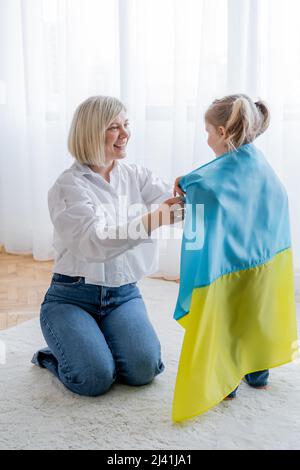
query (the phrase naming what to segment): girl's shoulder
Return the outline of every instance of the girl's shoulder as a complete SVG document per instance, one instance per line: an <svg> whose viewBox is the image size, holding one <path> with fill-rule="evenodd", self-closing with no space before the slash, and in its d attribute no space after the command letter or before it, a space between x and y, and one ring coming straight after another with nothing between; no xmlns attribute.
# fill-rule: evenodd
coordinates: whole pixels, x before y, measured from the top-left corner
<svg viewBox="0 0 300 470"><path fill-rule="evenodd" d="M265 161L264 157L260 150L255 147L252 143L246 144L234 150L215 158L192 171L183 177L180 181L180 186L185 190L190 186L195 184L204 185L207 189L210 185L214 186L221 183L223 179L228 177L237 173L243 168L244 171L247 166L254 166L259 162Z"/></svg>

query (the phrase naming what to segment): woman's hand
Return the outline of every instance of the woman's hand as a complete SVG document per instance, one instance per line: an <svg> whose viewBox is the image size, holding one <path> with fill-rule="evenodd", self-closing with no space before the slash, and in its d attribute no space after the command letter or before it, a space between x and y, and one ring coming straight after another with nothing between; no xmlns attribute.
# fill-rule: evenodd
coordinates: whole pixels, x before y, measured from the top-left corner
<svg viewBox="0 0 300 470"><path fill-rule="evenodd" d="M184 218L184 203L181 197L174 197L166 200L159 206L157 210L144 215L142 219L144 225L149 235L154 230L158 228L163 225L171 225L178 222L182 221Z"/></svg>
<svg viewBox="0 0 300 470"><path fill-rule="evenodd" d="M179 196L184 196L185 194L185 192L180 188L178 182L179 184L179 182L183 176L178 176L180 177L177 177L174 183L173 192L174 198L176 195L177 194L181 195Z"/></svg>
<svg viewBox="0 0 300 470"><path fill-rule="evenodd" d="M173 197L175 198L170 198L161 204L158 209L160 215L161 219L160 227L162 225L171 225L180 221L184 220L184 202L182 197Z"/></svg>

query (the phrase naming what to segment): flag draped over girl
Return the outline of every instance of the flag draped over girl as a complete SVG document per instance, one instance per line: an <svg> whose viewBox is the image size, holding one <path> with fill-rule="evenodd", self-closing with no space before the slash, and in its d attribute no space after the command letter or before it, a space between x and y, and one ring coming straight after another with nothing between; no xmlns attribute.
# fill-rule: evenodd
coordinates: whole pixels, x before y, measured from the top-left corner
<svg viewBox="0 0 300 470"><path fill-rule="evenodd" d="M278 366L291 361L296 354L297 340L292 259L287 195L283 186L261 152L252 143L248 143L191 172L180 180L180 186L186 193L186 219L182 244L179 293L174 317L185 329L185 333L179 365L173 403L173 420L180 421L201 414L221 401L236 388L245 374ZM199 230L203 231L203 240L199 244ZM199 214L203 215L202 223L196 220ZM203 210L197 211L197 204Z"/></svg>

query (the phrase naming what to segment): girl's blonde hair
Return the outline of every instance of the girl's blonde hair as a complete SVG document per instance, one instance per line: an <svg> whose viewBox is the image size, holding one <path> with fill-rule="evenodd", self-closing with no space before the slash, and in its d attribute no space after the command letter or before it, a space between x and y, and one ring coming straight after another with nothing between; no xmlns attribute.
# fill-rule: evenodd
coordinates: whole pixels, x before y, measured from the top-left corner
<svg viewBox="0 0 300 470"><path fill-rule="evenodd" d="M102 166L105 164L105 132L111 123L122 111L126 112L126 108L120 100L114 97L106 96L94 96L87 99L78 106L74 114L69 133L68 142L68 148L70 152L80 163L84 164Z"/></svg>
<svg viewBox="0 0 300 470"><path fill-rule="evenodd" d="M230 152L244 144L252 142L268 128L270 120L270 113L266 104L262 101L252 101L251 98L244 94L239 94L235 95L230 95L223 98L215 100L209 107L205 114L205 120L215 127L221 126L225 128L226 143Z"/></svg>

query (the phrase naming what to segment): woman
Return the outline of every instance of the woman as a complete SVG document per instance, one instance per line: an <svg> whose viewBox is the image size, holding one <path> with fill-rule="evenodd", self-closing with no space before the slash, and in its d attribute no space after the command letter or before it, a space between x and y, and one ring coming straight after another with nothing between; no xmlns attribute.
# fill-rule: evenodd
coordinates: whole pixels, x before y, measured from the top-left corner
<svg viewBox="0 0 300 470"><path fill-rule="evenodd" d="M155 270L156 246L150 236L152 231L164 224L171 224L183 218L183 203L180 197L171 198L172 188L157 178L148 169L121 161L126 157L126 147L130 136L129 123L124 105L117 98L97 96L88 99L77 108L71 125L68 144L70 152L75 159L74 164L60 175L48 195L49 210L54 227L54 246L56 253L52 281L41 307L41 328L48 347L37 352L31 362L51 371L70 390L81 395L94 396L104 394L116 380L131 385L145 385L165 369L161 359L160 343L147 315L146 308L136 282L144 276ZM151 211L151 204L158 206Z"/></svg>

